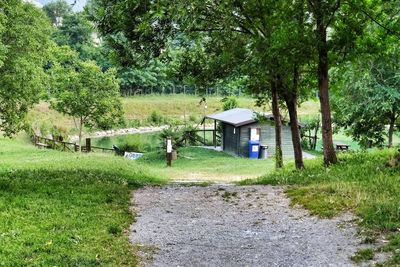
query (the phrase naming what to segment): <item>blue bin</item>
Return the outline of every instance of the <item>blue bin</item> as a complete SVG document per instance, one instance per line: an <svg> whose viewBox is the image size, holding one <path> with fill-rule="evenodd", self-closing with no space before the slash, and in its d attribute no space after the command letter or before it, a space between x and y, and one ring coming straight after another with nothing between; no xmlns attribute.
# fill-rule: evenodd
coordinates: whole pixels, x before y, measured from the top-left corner
<svg viewBox="0 0 400 267"><path fill-rule="evenodd" d="M249 144L249 158L254 159L258 159L259 157L260 145L260 141L250 140L248 144Z"/></svg>

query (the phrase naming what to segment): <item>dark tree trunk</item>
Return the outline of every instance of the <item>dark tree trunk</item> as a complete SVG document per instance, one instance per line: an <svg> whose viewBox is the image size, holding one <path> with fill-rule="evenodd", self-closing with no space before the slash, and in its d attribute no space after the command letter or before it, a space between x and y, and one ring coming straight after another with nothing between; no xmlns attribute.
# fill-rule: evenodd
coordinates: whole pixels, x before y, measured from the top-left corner
<svg viewBox="0 0 400 267"><path fill-rule="evenodd" d="M332 126L331 111L330 106L329 95L328 56L327 33L325 24L323 18L322 10L316 13L317 26L318 48L318 54L319 58L318 65L318 78L319 94L321 110L322 120L322 135L323 143L324 161L325 165L335 164L337 161L336 153L334 149L333 140Z"/></svg>
<svg viewBox="0 0 400 267"><path fill-rule="evenodd" d="M276 81L271 82L272 94L272 109L274 118L275 126L275 150L276 168L283 168L282 147L282 135L281 133L282 129L282 125L279 106L279 101L278 92L277 88Z"/></svg>
<svg viewBox="0 0 400 267"><path fill-rule="evenodd" d="M296 97L287 97L285 100L289 113L292 139L294 151L295 163L297 169L304 169L304 165L302 151L300 135L298 120L297 113L297 102Z"/></svg>
<svg viewBox="0 0 400 267"><path fill-rule="evenodd" d="M294 66L293 73L293 88L285 91L282 90L284 97L289 113L291 132L295 161L296 169L304 169L304 165L302 151L300 133L298 120L297 107L297 98L299 75L299 70L297 66Z"/></svg>
<svg viewBox="0 0 400 267"><path fill-rule="evenodd" d="M390 123L388 133L388 146L389 148L393 147L393 137L396 120L396 117L394 116L390 119Z"/></svg>

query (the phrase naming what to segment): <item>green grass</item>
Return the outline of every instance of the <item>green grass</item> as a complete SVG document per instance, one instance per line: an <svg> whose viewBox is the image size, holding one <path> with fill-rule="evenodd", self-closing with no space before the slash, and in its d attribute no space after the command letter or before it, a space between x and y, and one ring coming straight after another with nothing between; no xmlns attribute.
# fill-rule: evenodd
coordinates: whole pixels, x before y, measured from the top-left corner
<svg viewBox="0 0 400 267"><path fill-rule="evenodd" d="M222 107L221 101L222 97L214 96L207 97L207 110L204 110L204 107L199 105L200 97L192 95L177 95L148 95L125 98L121 98L127 124L126 127L131 127L146 126L152 124L148 120L152 112L156 112L169 122L176 121L183 122L186 114L186 119L199 123L203 117L204 113L209 114L221 111ZM43 125L49 128L54 125L62 128L71 133L77 133L74 123L72 119L50 109L48 103L42 102L32 109L29 113L28 119L31 123L39 126ZM309 101L302 104L299 110L299 117L306 117L318 114L319 110L319 104L315 101ZM238 99L239 107L256 109L261 111L263 109L255 107L255 100L249 97L241 97ZM269 112L269 107L266 107L265 111ZM287 114L283 115L288 118Z"/></svg>
<svg viewBox="0 0 400 267"><path fill-rule="evenodd" d="M347 136L343 131L339 131L333 135L334 144L346 144L351 146L348 148L352 151L358 151L362 149L357 141L353 140L351 136ZM318 142L317 140L316 152L322 152L322 135L320 131ZM393 139L394 145L400 145L400 138L398 135L394 135Z"/></svg>
<svg viewBox="0 0 400 267"><path fill-rule="evenodd" d="M0 138L0 266L132 266L136 264L134 249L129 243L126 231L134 219L129 209L129 205L131 190L146 184L159 184L165 182L148 169L133 162L109 155L97 154L88 155L36 149L23 140L11 140Z"/></svg>
<svg viewBox="0 0 400 267"><path fill-rule="evenodd" d="M287 192L292 201L292 205L299 204L310 210L312 214L330 218L344 211L352 211L360 218L359 222L361 226L369 231L386 234L391 241L391 247L387 249L395 252L395 256L391 259L393 265L400 264L400 257L399 253L400 245L400 235L398 229L400 229L400 166L390 167L387 163L398 153L394 150L378 150L367 152L341 153L339 157L340 163L327 168L323 167L321 159L306 162L306 171L294 171L293 165L289 165L284 169L267 175L255 180L246 180L241 184L261 184L288 185Z"/></svg>
<svg viewBox="0 0 400 267"><path fill-rule="evenodd" d="M199 147L189 147L180 149L178 160L173 161L173 168L166 168L165 156L160 147L161 141L158 133L150 133L148 134L135 134L131 135L114 137L93 139L94 144L99 146L110 147L114 144L124 148L124 144L128 144L132 147L139 147L134 152L145 152L144 158L138 160L138 164L148 168L162 176L168 177L169 179L185 181L217 181L232 182L247 178L254 178L267 173L274 169L274 159L264 160L252 160L245 158L234 157L223 152L219 152Z"/></svg>
<svg viewBox="0 0 400 267"><path fill-rule="evenodd" d="M152 171L156 172L174 180L197 181L207 181L232 182L247 178L253 178L272 171L275 163L272 159L266 160L253 160L246 158L242 158L231 156L223 152L219 152L197 147L190 147L180 149L178 160L173 161L171 168L166 167L165 156L157 152L148 153L138 161L142 165L152 169Z"/></svg>
<svg viewBox="0 0 400 267"><path fill-rule="evenodd" d="M362 249L358 251L357 251L355 255L351 257L351 261L352 260L357 263L359 263L363 261L372 260L374 256L374 251L372 249L368 248L369 249Z"/></svg>

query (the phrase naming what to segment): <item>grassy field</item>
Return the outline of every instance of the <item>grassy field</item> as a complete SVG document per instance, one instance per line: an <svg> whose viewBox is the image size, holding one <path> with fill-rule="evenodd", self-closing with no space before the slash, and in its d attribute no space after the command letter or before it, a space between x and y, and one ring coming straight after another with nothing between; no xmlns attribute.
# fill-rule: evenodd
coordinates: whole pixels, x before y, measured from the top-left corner
<svg viewBox="0 0 400 267"><path fill-rule="evenodd" d="M266 174L274 169L274 159L264 160L252 160L245 158L234 157L221 152L211 150L198 147L181 148L179 152L179 156L178 160L174 161L172 168L166 168L165 156L162 152L159 136L156 132L151 134L137 134L125 136L110 137L94 139L94 144L107 147L111 147L114 144L120 147L125 147L125 144L129 144L129 147L137 147L136 152L147 152L143 158L137 161L138 163L167 178L172 180L185 181L206 181L231 182L249 178L254 178Z"/></svg>
<svg viewBox="0 0 400 267"><path fill-rule="evenodd" d="M151 114L156 112L157 116L161 116L161 124L164 124L163 119L167 122L180 121L184 121L184 115L186 115L186 119L199 124L205 112L209 114L220 111L222 107L221 97L212 96L207 98L207 111L203 107L199 105L200 97L191 95L147 95L127 98L121 98L125 114L126 122L126 127L136 127L151 124ZM69 132L76 133L75 125L72 119L62 115L50 109L48 103L42 102L34 107L29 114L28 119L31 123L48 129L54 125L63 128ZM314 101L310 101L303 104L299 110L299 117L314 115L318 113L319 107L318 103ZM260 108L256 108L254 99L247 97L242 97L238 99L240 107L247 108L251 108L262 111ZM265 107L265 111L269 112L269 107Z"/></svg>
<svg viewBox="0 0 400 267"><path fill-rule="evenodd" d="M135 250L129 243L127 231L134 218L129 210L131 191L146 184L163 184L169 179L206 183L210 181L230 182L245 178L253 178L272 171L274 167L273 160L252 160L233 157L223 153L199 148L181 148L179 159L173 162L173 168L166 168L164 156L155 151L149 153L137 162L106 154L84 154L35 149L24 136L14 140L0 138L0 262L0 266L127 266L132 266L136 264Z"/></svg>
<svg viewBox="0 0 400 267"><path fill-rule="evenodd" d="M98 154L88 155L36 149L23 139L11 140L0 138L0 266L135 266L136 258L133 249L129 243L126 231L134 219L129 209L131 190L146 184L158 184L166 182L144 166L140 166L135 162L108 155Z"/></svg>
<svg viewBox="0 0 400 267"><path fill-rule="evenodd" d="M306 161L306 170L301 172L293 171L293 166L289 166L282 171L274 172L255 180L247 180L241 184L260 184L289 185L287 193L293 204L299 204L310 210L312 214L330 218L344 211L352 211L360 218L359 223L363 228L366 242L373 243L380 234L385 234L390 242L374 251L361 251L353 258L358 261L364 255L371 257L375 252L384 251L391 251L395 255L386 263L389 265L400 266L400 166L395 166L393 158L397 152L393 149L367 152L339 154L340 163L325 169L321 160Z"/></svg>
<svg viewBox="0 0 400 267"><path fill-rule="evenodd" d="M274 170L274 159L262 160L253 160L246 158L240 158L231 156L224 153L202 148L181 148L179 155L179 159L173 162L173 168L166 168L165 156L157 152L153 152L146 155L139 162L155 171L163 174L170 179L175 181L212 182L232 182L249 178L254 178L270 172Z"/></svg>

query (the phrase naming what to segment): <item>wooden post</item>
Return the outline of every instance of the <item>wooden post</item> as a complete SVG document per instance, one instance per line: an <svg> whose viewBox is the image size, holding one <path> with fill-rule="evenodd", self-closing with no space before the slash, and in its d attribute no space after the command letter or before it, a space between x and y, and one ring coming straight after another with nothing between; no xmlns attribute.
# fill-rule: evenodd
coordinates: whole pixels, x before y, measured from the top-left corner
<svg viewBox="0 0 400 267"><path fill-rule="evenodd" d="M80 146L79 145L75 143L74 148L75 152L79 152Z"/></svg>
<svg viewBox="0 0 400 267"><path fill-rule="evenodd" d="M215 149L217 146L216 133L217 129L216 120L214 120L214 125L213 138L213 142Z"/></svg>
<svg viewBox="0 0 400 267"><path fill-rule="evenodd" d="M206 136L205 125L205 121L204 119L203 128L203 142L205 146L206 144Z"/></svg>
<svg viewBox="0 0 400 267"><path fill-rule="evenodd" d="M166 140L166 154L167 166L170 167L172 166L172 141L171 137L168 137Z"/></svg>
<svg viewBox="0 0 400 267"><path fill-rule="evenodd" d="M87 153L91 152L91 138L86 138L86 151Z"/></svg>

